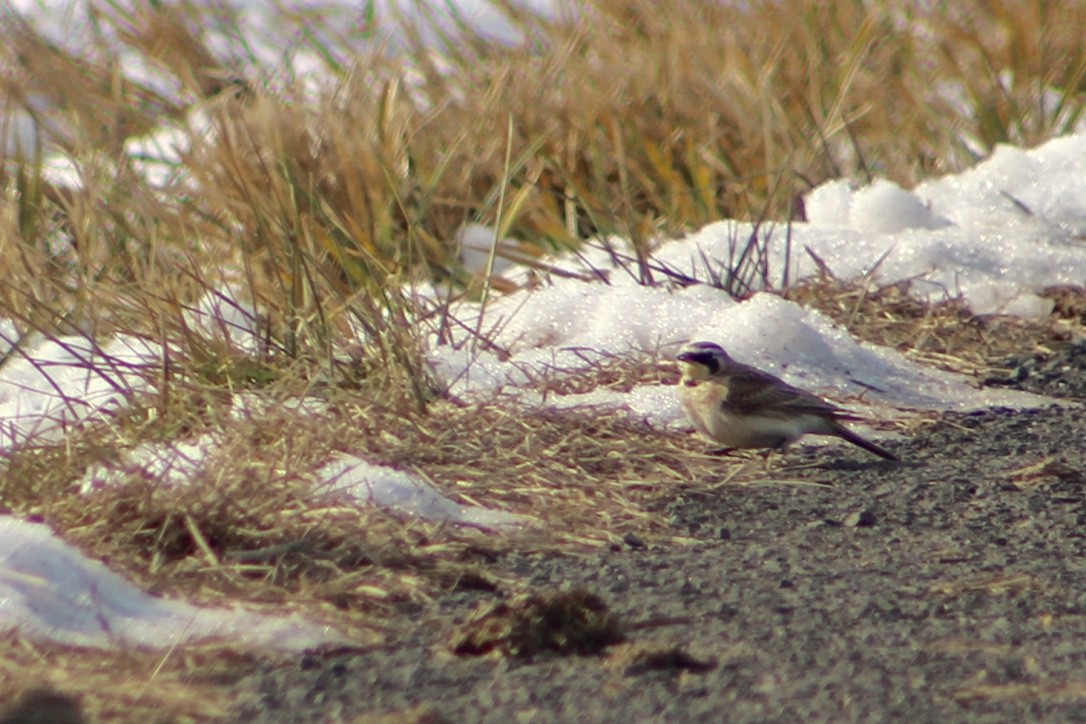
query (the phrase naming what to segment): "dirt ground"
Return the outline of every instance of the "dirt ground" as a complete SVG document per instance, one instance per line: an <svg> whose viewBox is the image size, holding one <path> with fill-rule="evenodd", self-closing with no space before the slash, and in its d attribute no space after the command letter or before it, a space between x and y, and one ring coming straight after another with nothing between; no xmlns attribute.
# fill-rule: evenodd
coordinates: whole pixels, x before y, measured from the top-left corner
<svg viewBox="0 0 1086 724"><path fill-rule="evenodd" d="M693 484L682 489L661 509L679 534L697 539L691 547L652 546L632 538L622 548L585 556L521 553L500 557L492 564L542 591L582 587L600 596L627 625L627 641L595 655L455 656L449 639L477 606L493 601L492 592L454 592L417 613L417 627L379 650L304 657L268 666L237 684L237 718L254 721L370 721L366 714L393 714L392 721L835 721L848 720L977 721L1086 720L1086 411L1067 405L1037 410L951 415L895 448L905 462L887 463L841 447L810 448L789 453L783 463L794 483L718 488ZM1086 348L1079 346L1041 364L1022 364L1013 386L1067 398L1086 397Z"/></svg>

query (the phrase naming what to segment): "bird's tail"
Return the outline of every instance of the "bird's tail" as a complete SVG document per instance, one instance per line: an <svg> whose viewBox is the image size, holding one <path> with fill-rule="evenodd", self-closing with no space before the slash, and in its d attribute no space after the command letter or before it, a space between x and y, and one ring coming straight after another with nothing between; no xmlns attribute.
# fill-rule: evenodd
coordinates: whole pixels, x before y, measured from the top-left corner
<svg viewBox="0 0 1086 724"><path fill-rule="evenodd" d="M900 461L897 456L881 447L869 441L841 425L837 425L835 431L835 435L884 459L892 461Z"/></svg>

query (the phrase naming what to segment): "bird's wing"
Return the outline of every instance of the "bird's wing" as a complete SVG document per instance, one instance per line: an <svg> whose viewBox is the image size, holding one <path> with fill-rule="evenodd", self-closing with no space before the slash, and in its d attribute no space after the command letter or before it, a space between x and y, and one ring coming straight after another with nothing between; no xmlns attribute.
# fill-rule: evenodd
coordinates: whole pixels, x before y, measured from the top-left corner
<svg viewBox="0 0 1086 724"><path fill-rule="evenodd" d="M728 395L722 404L740 414L787 415L807 413L821 416L840 417L844 411L813 394L787 384L774 376L756 369L743 366L742 368L729 370Z"/></svg>

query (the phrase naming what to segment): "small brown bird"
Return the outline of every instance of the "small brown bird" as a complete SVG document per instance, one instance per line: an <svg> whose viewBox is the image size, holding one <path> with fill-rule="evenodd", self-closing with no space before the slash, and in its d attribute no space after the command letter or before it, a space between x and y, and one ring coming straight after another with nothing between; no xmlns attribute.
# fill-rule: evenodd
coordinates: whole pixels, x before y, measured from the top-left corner
<svg viewBox="0 0 1086 724"><path fill-rule="evenodd" d="M812 394L792 386L770 374L734 361L718 344L696 341L686 346L677 356L683 371L680 398L685 412L698 431L729 448L767 448L782 450L806 434L836 436L887 460L898 461L897 456L844 427L840 421L858 418Z"/></svg>

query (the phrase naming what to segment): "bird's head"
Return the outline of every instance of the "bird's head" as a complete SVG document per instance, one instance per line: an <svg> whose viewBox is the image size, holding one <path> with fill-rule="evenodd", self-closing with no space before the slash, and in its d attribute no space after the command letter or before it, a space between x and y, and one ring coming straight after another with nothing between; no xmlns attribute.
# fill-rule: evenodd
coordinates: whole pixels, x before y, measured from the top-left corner
<svg viewBox="0 0 1086 724"><path fill-rule="evenodd" d="M731 359L719 345L709 342L694 342L685 346L676 357L680 364L684 381L699 381L717 374L729 366Z"/></svg>

